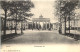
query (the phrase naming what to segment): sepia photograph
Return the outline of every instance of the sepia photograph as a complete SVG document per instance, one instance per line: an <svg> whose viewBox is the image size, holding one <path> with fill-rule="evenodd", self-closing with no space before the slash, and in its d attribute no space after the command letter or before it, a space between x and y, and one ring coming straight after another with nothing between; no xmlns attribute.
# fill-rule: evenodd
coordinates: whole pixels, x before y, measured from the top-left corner
<svg viewBox="0 0 80 52"><path fill-rule="evenodd" d="M1 41L0 46L1 44L0 51L3 52L80 52L80 0L0 0L0 43Z"/></svg>

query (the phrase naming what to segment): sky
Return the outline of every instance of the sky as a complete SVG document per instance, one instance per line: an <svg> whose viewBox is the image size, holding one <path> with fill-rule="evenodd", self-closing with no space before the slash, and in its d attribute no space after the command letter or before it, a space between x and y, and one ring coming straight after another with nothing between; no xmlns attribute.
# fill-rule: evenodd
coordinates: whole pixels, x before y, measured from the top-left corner
<svg viewBox="0 0 80 52"><path fill-rule="evenodd" d="M31 9L31 12L35 15L31 17L34 18L39 18L40 14L41 16L42 14L43 18L50 18L51 23L53 23L57 22L57 19L54 17L57 17L53 14L55 10L54 8L54 4L55 2L54 1L56 0L31 0L34 4L35 7Z"/></svg>
<svg viewBox="0 0 80 52"><path fill-rule="evenodd" d="M31 19L34 18L39 18L40 15L44 16L42 17L45 18L50 18L50 20L53 24L54 23L57 21L53 13L54 13L55 9L54 10L54 5L55 1L54 3L55 0L31 0L34 4L35 7L31 9L31 13L33 13L34 14ZM3 13L5 11L0 12Z"/></svg>
<svg viewBox="0 0 80 52"><path fill-rule="evenodd" d="M52 23L56 23L58 20L57 21L57 16L54 15L55 9L54 5L55 7L55 1L57 0L31 0L33 3L35 7L31 9L31 13L35 14L30 18L39 18L40 14L41 16L42 14L43 18L50 18L50 22ZM4 13L4 11L0 9L1 13L0 11L0 15L2 13ZM77 10L75 11L79 13L80 13L80 9L79 9Z"/></svg>

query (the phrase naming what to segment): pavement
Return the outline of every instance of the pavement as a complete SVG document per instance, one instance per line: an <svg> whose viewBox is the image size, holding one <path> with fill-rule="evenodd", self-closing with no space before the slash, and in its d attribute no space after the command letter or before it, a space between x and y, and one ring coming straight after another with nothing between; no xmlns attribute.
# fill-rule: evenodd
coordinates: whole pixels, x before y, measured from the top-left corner
<svg viewBox="0 0 80 52"><path fill-rule="evenodd" d="M80 31L76 30L70 30L70 33L75 34L76 34L80 35ZM69 31L66 32L69 33Z"/></svg>
<svg viewBox="0 0 80 52"><path fill-rule="evenodd" d="M41 31L35 30L27 30L23 32L25 33L24 34L20 36L18 36L12 39L8 40L4 42L2 42L1 52L80 52L80 41L76 41L72 38L59 34L58 35L58 31L52 30L54 31L50 31L44 30L45 31L39 30Z"/></svg>
<svg viewBox="0 0 80 52"><path fill-rule="evenodd" d="M12 39L8 40L4 42L1 43L4 44L45 44L49 43L56 44L80 44L80 41L76 41L72 38L65 36L59 34L58 31L54 30L53 31L43 30L38 31L40 30L25 30L23 35L16 37Z"/></svg>
<svg viewBox="0 0 80 52"><path fill-rule="evenodd" d="M6 30L6 34L16 33L15 32L15 30L10 31L12 30ZM21 33L21 30L17 30L17 33ZM3 30L2 33L3 35Z"/></svg>

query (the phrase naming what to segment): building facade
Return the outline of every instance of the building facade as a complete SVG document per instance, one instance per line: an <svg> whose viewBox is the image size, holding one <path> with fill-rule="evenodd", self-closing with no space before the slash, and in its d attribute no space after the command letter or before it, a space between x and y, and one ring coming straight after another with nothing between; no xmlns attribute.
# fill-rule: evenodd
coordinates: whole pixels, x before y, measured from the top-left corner
<svg viewBox="0 0 80 52"><path fill-rule="evenodd" d="M59 23L57 22L55 23L53 23L53 30L59 30Z"/></svg>

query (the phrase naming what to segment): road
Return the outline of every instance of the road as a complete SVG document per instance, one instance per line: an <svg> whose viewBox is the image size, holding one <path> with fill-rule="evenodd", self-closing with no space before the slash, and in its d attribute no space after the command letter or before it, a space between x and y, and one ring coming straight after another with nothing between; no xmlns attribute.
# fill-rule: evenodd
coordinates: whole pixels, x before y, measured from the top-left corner
<svg viewBox="0 0 80 52"><path fill-rule="evenodd" d="M58 34L58 32L56 31L40 31L32 30L34 31L30 30L26 30L25 32L24 30L24 34L20 36L14 38L6 41L4 43L3 41L2 48L1 52L80 52L80 41L76 41L72 38L62 35Z"/></svg>
<svg viewBox="0 0 80 52"><path fill-rule="evenodd" d="M44 31L46 30L42 31L38 31L34 30L33 31L31 30L28 30L24 31L24 34L20 36L14 38L6 41L2 43L5 44L45 44L50 43L55 44L53 43L60 44L78 44L79 42L80 41L76 41L72 38L62 35L60 35L57 31L53 30L55 31Z"/></svg>

